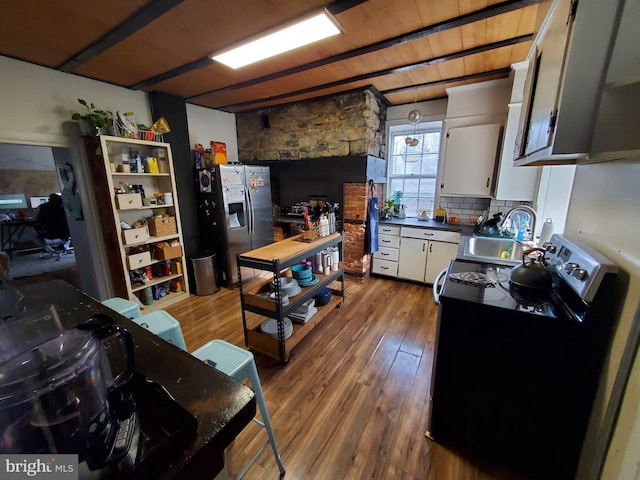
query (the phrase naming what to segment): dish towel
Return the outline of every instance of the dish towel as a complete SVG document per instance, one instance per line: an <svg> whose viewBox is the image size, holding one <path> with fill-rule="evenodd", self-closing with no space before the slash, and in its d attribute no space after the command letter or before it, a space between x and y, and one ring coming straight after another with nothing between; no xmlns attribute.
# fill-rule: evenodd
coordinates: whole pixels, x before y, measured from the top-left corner
<svg viewBox="0 0 640 480"><path fill-rule="evenodd" d="M368 208L365 232L365 253L373 253L378 251L378 199L375 195L375 187L373 182L371 179L369 182L370 191L371 195L368 204Z"/></svg>

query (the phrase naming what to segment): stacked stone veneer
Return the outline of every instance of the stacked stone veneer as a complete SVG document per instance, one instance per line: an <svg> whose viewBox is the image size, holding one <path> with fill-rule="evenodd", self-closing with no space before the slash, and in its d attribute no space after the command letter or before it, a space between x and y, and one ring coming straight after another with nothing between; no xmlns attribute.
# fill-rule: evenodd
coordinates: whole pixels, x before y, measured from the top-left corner
<svg viewBox="0 0 640 480"><path fill-rule="evenodd" d="M359 155L381 156L386 107L370 90L362 90L300 103L292 104L236 114L239 161L284 160ZM353 278L364 278L369 270L370 256L365 253L365 225L368 201L368 187L366 183L344 183L343 223L344 245L344 269ZM376 192L382 192L384 185L379 185Z"/></svg>
<svg viewBox="0 0 640 480"><path fill-rule="evenodd" d="M362 90L300 103L292 104L236 114L238 141L238 152L240 161L283 160L358 155L371 155L380 156L386 111L386 107L368 90Z"/></svg>

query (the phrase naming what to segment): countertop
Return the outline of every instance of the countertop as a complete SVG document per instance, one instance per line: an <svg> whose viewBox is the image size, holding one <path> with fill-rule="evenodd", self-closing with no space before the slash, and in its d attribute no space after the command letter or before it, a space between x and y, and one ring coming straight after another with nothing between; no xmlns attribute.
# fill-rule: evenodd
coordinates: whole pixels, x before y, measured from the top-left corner
<svg viewBox="0 0 640 480"><path fill-rule="evenodd" d="M146 377L163 385L183 407L198 419L198 430L190 444L185 449L167 457L153 477L157 479L180 478L191 479L215 477L224 466L223 451L252 419L256 412L255 395L250 388L209 366L117 313L64 281L55 280L12 289L0 291L0 310L3 316L19 314L23 316L39 312L53 304L64 328L69 329L99 313L111 315L117 324L125 326L131 333L135 346L137 370ZM112 478L121 478L117 474Z"/></svg>
<svg viewBox="0 0 640 480"><path fill-rule="evenodd" d="M400 226L413 227L451 231L458 232L462 235L472 235L474 227L474 225L454 224L443 223L432 220L421 220L416 217L408 217L403 219L395 218L388 220L379 220L379 224L395 225Z"/></svg>

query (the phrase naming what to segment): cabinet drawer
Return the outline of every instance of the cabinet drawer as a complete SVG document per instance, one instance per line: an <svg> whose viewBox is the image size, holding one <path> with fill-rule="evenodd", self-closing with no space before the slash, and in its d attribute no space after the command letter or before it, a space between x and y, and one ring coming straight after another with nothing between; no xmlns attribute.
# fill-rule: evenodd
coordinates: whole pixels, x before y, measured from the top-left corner
<svg viewBox="0 0 640 480"><path fill-rule="evenodd" d="M122 231L124 243L126 245L135 244L144 242L149 239L149 234L147 226L142 228L135 228L127 230Z"/></svg>
<svg viewBox="0 0 640 480"><path fill-rule="evenodd" d="M133 269L140 268L150 265L152 261L150 252L146 251L148 252L143 252L135 254L129 255L127 258L129 266L129 269Z"/></svg>
<svg viewBox="0 0 640 480"><path fill-rule="evenodd" d="M378 237L379 243L379 247L395 248L399 248L399 243L400 237L396 236L387 235L381 234L380 233Z"/></svg>
<svg viewBox="0 0 640 480"><path fill-rule="evenodd" d="M372 263L371 272L382 275L397 277L398 267L398 263L396 262L374 258Z"/></svg>
<svg viewBox="0 0 640 480"><path fill-rule="evenodd" d="M398 254L399 250L395 248L383 247L379 247L378 251L374 253L374 258L382 260L394 261L398 261Z"/></svg>
<svg viewBox="0 0 640 480"><path fill-rule="evenodd" d="M460 238L460 233L456 232L432 229L417 228L403 227L401 230L401 236L403 237L423 239L433 241L441 241L454 243L458 243Z"/></svg>
<svg viewBox="0 0 640 480"><path fill-rule="evenodd" d="M394 235L398 236L400 233L400 227L398 226L394 226L382 224L378 226L378 231L379 235Z"/></svg>
<svg viewBox="0 0 640 480"><path fill-rule="evenodd" d="M116 194L116 204L118 209L134 209L142 207L142 199L141 194L137 193L133 194Z"/></svg>

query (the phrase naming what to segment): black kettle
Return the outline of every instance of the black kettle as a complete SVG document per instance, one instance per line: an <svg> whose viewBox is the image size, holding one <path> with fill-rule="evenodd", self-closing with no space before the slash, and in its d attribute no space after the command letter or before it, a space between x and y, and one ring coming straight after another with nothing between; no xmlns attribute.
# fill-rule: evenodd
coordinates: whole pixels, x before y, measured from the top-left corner
<svg viewBox="0 0 640 480"><path fill-rule="evenodd" d="M510 279L510 284L531 293L538 293L543 294L548 292L552 286L552 277L551 272L546 268L545 253L547 251L541 248L531 248L523 251L523 256L522 263L516 266L511 270ZM535 251L539 252L536 258L531 258L527 256ZM525 263L526 258L530 260Z"/></svg>

